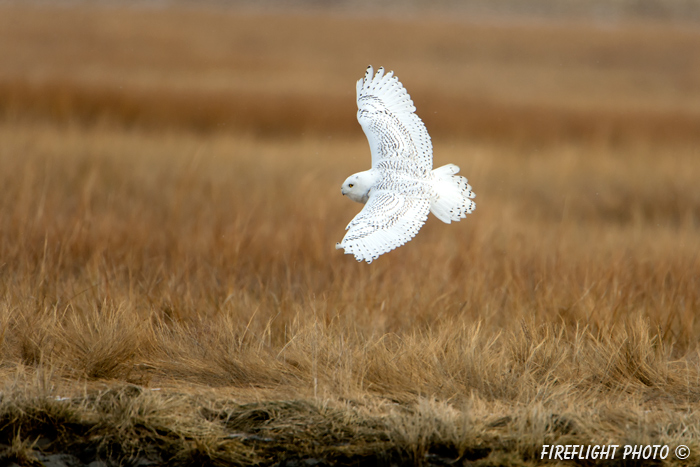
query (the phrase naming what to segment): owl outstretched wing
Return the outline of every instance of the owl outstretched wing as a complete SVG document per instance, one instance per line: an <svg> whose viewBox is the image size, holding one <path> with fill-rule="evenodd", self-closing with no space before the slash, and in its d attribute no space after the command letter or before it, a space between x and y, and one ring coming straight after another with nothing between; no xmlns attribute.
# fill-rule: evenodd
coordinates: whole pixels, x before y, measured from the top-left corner
<svg viewBox="0 0 700 467"><path fill-rule="evenodd" d="M371 194L363 209L352 220L346 228L347 232L342 241L335 245L337 249L344 249L346 254L353 254L358 261L364 261L370 263L381 255L390 251L408 242L416 235L427 219L430 208L430 199L426 197L418 197L395 190L375 190Z"/></svg>
<svg viewBox="0 0 700 467"><path fill-rule="evenodd" d="M357 101L358 109L357 118L369 142L373 168L386 168L399 172L404 172L408 177L427 178L432 168L432 145L430 137L422 121L415 113L415 107L407 91L391 71L385 74L381 66L375 74L373 68L369 66L364 77L357 82Z"/></svg>

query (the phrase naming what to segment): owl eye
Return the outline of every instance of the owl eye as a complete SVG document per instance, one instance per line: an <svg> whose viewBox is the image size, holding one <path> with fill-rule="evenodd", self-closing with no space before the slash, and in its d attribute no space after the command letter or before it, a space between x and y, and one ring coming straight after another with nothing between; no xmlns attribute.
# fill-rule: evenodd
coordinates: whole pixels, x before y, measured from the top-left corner
<svg viewBox="0 0 700 467"><path fill-rule="evenodd" d="M351 188L355 185L351 183L352 184L347 185Z"/></svg>

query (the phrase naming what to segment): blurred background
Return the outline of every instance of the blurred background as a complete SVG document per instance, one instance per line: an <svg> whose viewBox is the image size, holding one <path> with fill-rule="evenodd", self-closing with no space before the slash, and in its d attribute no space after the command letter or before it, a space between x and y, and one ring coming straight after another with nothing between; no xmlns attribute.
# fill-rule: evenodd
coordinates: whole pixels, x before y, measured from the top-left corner
<svg viewBox="0 0 700 467"><path fill-rule="evenodd" d="M0 2L0 265L8 309L40 310L67 303L91 316L110 302L131 311L187 321L203 314L233 316L247 323L254 314L262 333L270 321L284 344L289 322L316 323L314 313L374 332L406 330L447 317L482 322L497 334L522 318L599 328L639 315L664 329L663 338L694 346L699 335L700 282L700 52L700 2L679 0L487 0L415 2L292 2L98 1ZM370 64L393 70L410 93L433 139L435 165L457 163L476 191L477 211L455 226L429 220L415 239L368 267L332 248L361 207L340 196L339 186L348 175L369 168L368 144L356 120L355 84Z"/></svg>
<svg viewBox="0 0 700 467"><path fill-rule="evenodd" d="M639 318L679 352L698 347L700 319L700 2L681 0L623 0L311 1L289 2L255 1L0 1L0 320L20 323L11 356L37 362L51 341L71 350L74 341L55 310L76 318L75 336L87 335L81 327L103 322L77 354L92 362L92 343L131 329L133 341L115 337L112 342L149 354L152 340L167 342L171 325L199 337L218 327L264 337L275 362L296 331L337 323L336 334L379 335L387 332L406 333L441 322L480 323L486 336L518 328L521 322L554 323L603 333ZM456 163L475 189L477 209L466 220L450 226L431 218L411 242L367 266L333 248L361 207L340 196L340 185L348 175L369 168L368 143L356 120L355 84L369 65L393 70L409 92L433 140L435 166ZM226 331L201 358L229 347ZM161 323L146 333L137 323ZM73 358L68 350L54 360Z"/></svg>
<svg viewBox="0 0 700 467"><path fill-rule="evenodd" d="M700 2L689 0L539 0L524 2L508 0L350 2L346 1L99 1L87 2L58 0L30 2L0 1L0 118L7 120L33 119L91 125L108 123L133 127L159 127L252 132L265 135L342 134L361 135L355 119L354 84L369 64L393 69L408 89L432 135L525 140L580 139L611 141L628 138L700 139Z"/></svg>
<svg viewBox="0 0 700 467"><path fill-rule="evenodd" d="M3 385L1 436L14 441L0 461L24 449L59 449L55 437L93 453L157 452L187 444L163 460L199 465L231 448L230 463L273 463L297 444L325 466L319 439L341 452L362 438L370 451L395 442L419 464L428 464L428 447L446 438L464 464L471 462L469 440L495 464L530 465L543 444L611 442L696 445L697 407L700 327L700 0L546 0L56 1L0 0L0 381ZM431 217L412 241L367 265L333 248L361 207L339 194L346 176L369 168L371 154L356 117L355 84L369 65L394 71L411 95L433 141L435 166L456 163L475 189L477 209L463 221L447 225ZM308 400L288 418L278 404L232 408L230 394L258 402ZM180 397L201 388L222 388L226 403ZM308 420L311 413L365 427L371 435ZM165 390L155 394L132 386L91 396L91 381L102 389L124 382ZM392 414L397 434L381 435L385 413ZM312 426L307 443L289 428ZM121 464L147 465L131 456Z"/></svg>

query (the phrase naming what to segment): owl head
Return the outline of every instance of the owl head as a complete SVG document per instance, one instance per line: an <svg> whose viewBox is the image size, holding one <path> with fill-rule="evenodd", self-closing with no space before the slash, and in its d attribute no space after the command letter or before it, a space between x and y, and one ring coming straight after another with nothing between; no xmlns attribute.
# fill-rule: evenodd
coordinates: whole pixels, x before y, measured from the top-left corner
<svg viewBox="0 0 700 467"><path fill-rule="evenodd" d="M341 193L348 196L352 200L363 204L367 202L370 190L376 182L376 176L371 169L368 171L360 172L352 175L346 179L341 188Z"/></svg>

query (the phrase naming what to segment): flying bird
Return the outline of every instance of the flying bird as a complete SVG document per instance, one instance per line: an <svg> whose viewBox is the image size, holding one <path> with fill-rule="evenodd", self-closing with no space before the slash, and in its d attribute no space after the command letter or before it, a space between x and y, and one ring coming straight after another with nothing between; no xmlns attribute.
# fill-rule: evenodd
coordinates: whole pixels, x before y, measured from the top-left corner
<svg viewBox="0 0 700 467"><path fill-rule="evenodd" d="M443 222L459 221L475 209L474 194L466 178L458 175L459 167L451 163L433 170L431 139L422 121L415 113L415 107L408 93L393 72L385 73L381 66L376 73L370 65L364 77L357 82L358 120L370 144L372 168L347 177L340 191L352 200L366 205L346 227L347 232L342 241L336 244L336 249L344 249L345 254L353 254L357 260L369 263L386 253L410 241L424 224L430 211Z"/></svg>

